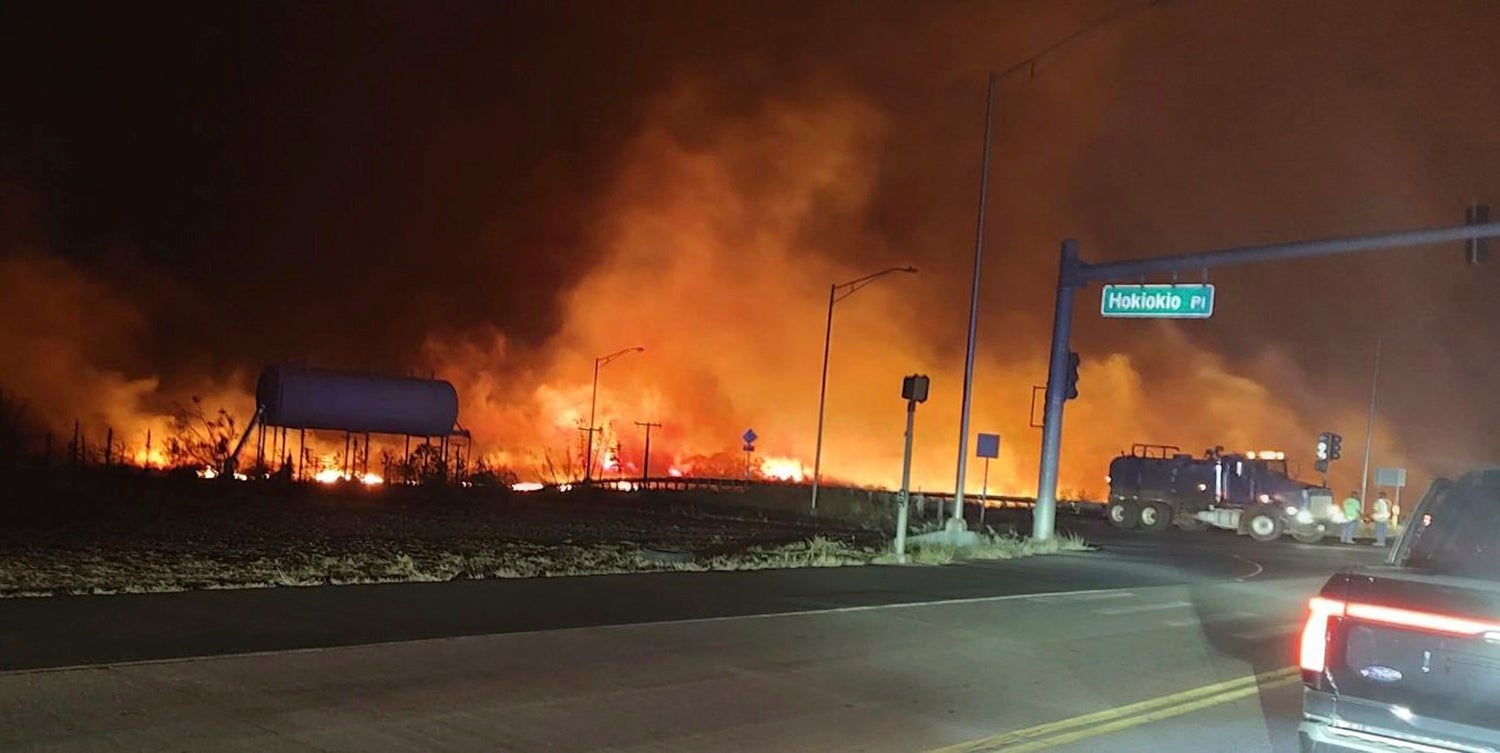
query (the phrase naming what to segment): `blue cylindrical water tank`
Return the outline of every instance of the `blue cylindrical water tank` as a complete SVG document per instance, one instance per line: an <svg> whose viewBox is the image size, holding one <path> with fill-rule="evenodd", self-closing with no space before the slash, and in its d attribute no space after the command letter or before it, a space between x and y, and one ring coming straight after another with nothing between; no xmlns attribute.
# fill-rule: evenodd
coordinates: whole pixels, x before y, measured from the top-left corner
<svg viewBox="0 0 1500 753"><path fill-rule="evenodd" d="M268 425L296 429L348 431L358 433L399 434L419 436L444 436L453 433L458 415L458 394L451 383L443 380L372 376L286 366L270 366L263 370L258 381L256 393L257 404L264 409L263 421Z"/></svg>

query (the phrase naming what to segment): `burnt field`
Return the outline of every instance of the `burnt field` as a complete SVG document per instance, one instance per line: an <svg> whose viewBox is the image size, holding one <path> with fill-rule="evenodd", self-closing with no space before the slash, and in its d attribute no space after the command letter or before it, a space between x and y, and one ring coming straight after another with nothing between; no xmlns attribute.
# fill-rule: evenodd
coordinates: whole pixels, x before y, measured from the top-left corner
<svg viewBox="0 0 1500 753"><path fill-rule="evenodd" d="M402 487L244 482L150 475L124 469L8 476L0 502L0 596L102 593L586 574L677 569L722 569L861 564L880 556L888 542L890 495L849 489L825 488L819 502L825 513L815 518L799 511L808 499L805 486L770 484L625 492L592 488L521 493L502 488Z"/></svg>

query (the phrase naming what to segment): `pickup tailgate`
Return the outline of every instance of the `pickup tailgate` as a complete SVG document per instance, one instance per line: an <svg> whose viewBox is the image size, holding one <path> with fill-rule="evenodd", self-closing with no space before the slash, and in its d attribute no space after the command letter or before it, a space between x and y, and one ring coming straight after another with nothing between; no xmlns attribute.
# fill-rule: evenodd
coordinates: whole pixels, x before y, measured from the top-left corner
<svg viewBox="0 0 1500 753"><path fill-rule="evenodd" d="M1326 665L1320 684L1334 696L1334 715L1343 725L1393 731L1418 738L1450 740L1484 749L1500 745L1500 735L1493 731L1500 723L1500 586L1489 580L1414 574L1392 568L1384 572L1342 573L1328 583L1314 607L1328 610Z"/></svg>

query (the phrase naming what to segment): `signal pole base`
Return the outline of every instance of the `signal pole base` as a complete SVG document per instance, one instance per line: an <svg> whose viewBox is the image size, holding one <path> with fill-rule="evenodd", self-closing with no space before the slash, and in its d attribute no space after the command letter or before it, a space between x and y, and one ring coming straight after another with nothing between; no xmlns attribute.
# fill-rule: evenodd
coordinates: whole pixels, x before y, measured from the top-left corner
<svg viewBox="0 0 1500 753"><path fill-rule="evenodd" d="M972 546L978 543L978 537L970 531L965 520L958 518L948 518L944 531L949 543L954 546L962 547L967 546Z"/></svg>

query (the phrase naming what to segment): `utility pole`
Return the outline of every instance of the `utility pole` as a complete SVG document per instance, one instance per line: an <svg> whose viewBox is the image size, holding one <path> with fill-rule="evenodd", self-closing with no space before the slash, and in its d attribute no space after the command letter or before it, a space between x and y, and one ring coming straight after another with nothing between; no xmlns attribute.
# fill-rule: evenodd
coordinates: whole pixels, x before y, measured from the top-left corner
<svg viewBox="0 0 1500 753"><path fill-rule="evenodd" d="M659 428L663 425L659 423L636 421L634 425L644 427L645 431L645 444L643 457L642 474L642 481L643 483L649 480L649 459L651 443L651 431L652 427Z"/></svg>

